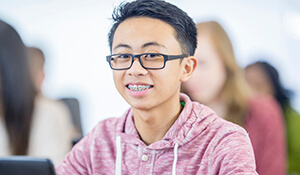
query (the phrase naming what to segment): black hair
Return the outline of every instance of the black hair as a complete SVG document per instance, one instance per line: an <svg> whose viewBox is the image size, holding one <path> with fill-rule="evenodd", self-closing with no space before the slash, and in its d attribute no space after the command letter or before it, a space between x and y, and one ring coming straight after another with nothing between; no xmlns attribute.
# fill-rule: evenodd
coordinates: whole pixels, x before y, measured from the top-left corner
<svg viewBox="0 0 300 175"><path fill-rule="evenodd" d="M112 50L112 44L114 35L117 28L122 22L129 18L134 17L147 17L161 20L167 23L172 26L175 30L176 34L176 38L180 44L183 53L189 55L194 55L195 50L197 45L197 30L195 24L192 19L188 16L186 12L183 11L179 8L174 5L164 1L160 0L138 0L131 2L125 3L121 3L120 6L115 8L113 12L112 17L114 23L108 35L108 39L111 52Z"/></svg>
<svg viewBox="0 0 300 175"><path fill-rule="evenodd" d="M29 70L28 60L26 48L16 30L8 24L0 20L0 106L0 111L3 115L7 132L11 149L13 155L26 155L28 150L30 130L32 116L34 105L35 91Z"/></svg>
<svg viewBox="0 0 300 175"><path fill-rule="evenodd" d="M246 67L248 67L253 65L257 65L261 67L271 81L272 84L274 89L275 95L274 95L277 100L280 104L282 108L286 108L284 107L289 104L293 94L293 91L290 90L285 88L281 83L279 74L276 68L267 62L265 61L258 61Z"/></svg>

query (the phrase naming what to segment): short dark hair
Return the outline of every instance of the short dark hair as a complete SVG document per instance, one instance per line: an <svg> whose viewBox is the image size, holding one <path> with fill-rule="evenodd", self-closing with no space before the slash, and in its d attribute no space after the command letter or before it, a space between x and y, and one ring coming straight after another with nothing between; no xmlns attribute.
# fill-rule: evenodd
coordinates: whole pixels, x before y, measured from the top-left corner
<svg viewBox="0 0 300 175"><path fill-rule="evenodd" d="M124 21L129 18L134 17L148 17L161 20L167 23L172 26L175 30L176 34L176 38L180 44L183 53L189 55L194 55L195 50L197 45L197 30L195 24L192 19L188 16L186 12L183 11L179 8L174 5L164 1L160 0L137 0L132 2L126 3L121 3L120 6L115 8L112 15L112 18L114 22L113 26L112 26L108 35L108 39L111 52L112 50L112 44L115 32L118 26Z"/></svg>

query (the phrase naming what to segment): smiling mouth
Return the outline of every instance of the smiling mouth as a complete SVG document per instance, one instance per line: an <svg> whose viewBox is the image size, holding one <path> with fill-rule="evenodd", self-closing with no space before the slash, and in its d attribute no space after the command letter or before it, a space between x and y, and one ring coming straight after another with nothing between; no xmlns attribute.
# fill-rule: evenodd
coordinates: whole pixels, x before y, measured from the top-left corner
<svg viewBox="0 0 300 175"><path fill-rule="evenodd" d="M149 89L153 87L153 85L128 85L126 86L129 90L136 91L143 91Z"/></svg>

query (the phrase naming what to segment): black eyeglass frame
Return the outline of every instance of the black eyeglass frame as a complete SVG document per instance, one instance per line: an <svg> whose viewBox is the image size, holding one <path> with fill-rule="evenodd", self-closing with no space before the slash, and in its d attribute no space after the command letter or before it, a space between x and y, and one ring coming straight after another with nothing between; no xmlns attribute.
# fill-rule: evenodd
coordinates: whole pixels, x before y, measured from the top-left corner
<svg viewBox="0 0 300 175"><path fill-rule="evenodd" d="M131 68L133 64L135 58L137 57L139 60L140 65L145 69L156 70L163 69L165 66L167 61L172 60L178 59L182 59L186 57L188 57L189 56L185 54L179 55L167 55L159 53L148 53L138 54L138 55L123 53L125 54L114 54L106 56L106 60L109 64L111 69L114 70L126 70ZM142 62L140 57L144 55L148 55L149 54L162 55L164 59L164 63L162 67L158 68L149 68L144 66ZM113 56L117 56L115 55L130 55L132 60L130 65L126 68L113 68L111 64L110 58Z"/></svg>

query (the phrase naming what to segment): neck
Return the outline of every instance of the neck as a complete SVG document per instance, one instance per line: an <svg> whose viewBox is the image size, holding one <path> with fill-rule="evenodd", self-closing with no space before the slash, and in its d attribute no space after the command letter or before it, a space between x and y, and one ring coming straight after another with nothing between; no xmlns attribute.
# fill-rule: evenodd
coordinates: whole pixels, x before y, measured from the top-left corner
<svg viewBox="0 0 300 175"><path fill-rule="evenodd" d="M141 138L146 145L149 145L162 139L173 124L175 122L181 111L181 106L178 98L176 103L174 103L166 108L165 105L161 105L159 108L155 109L147 110L148 111L144 110L133 109L135 126L136 126L138 132Z"/></svg>

